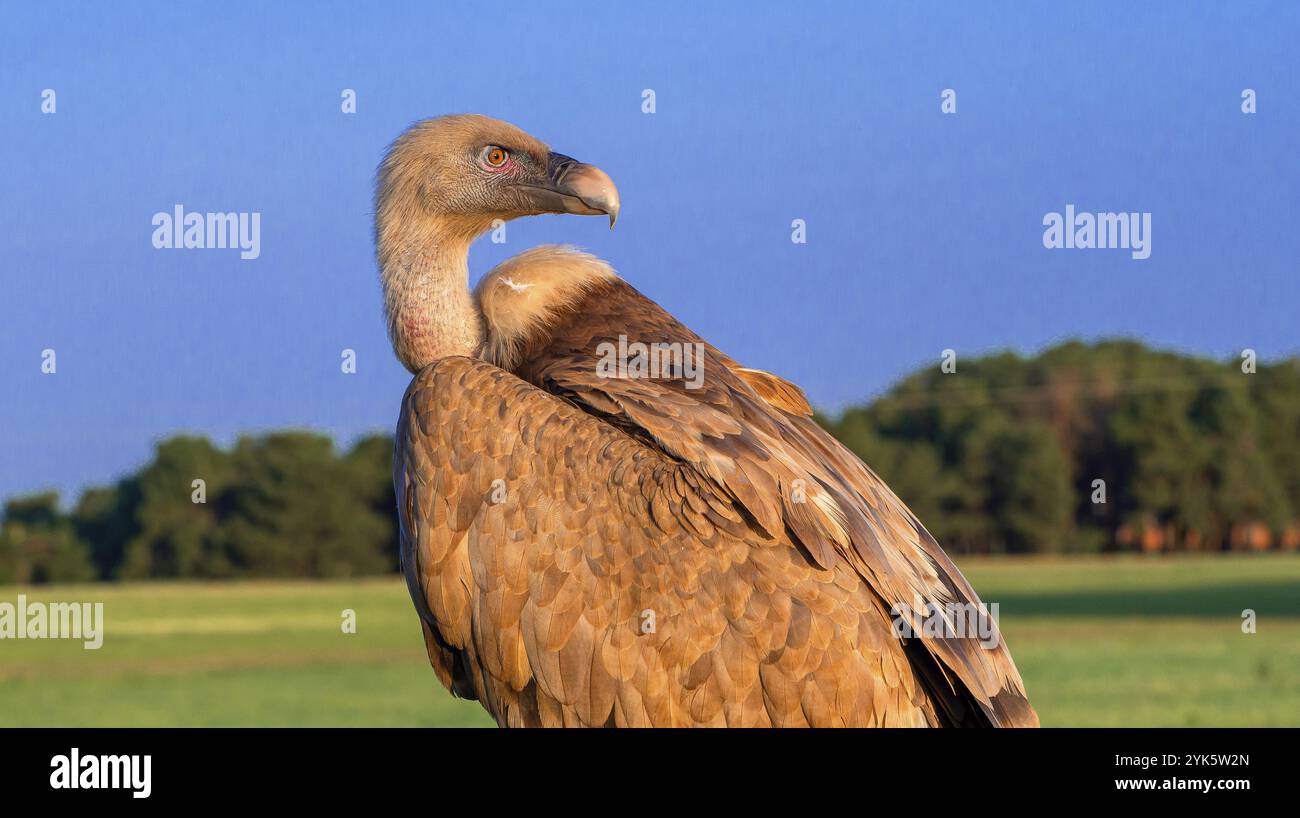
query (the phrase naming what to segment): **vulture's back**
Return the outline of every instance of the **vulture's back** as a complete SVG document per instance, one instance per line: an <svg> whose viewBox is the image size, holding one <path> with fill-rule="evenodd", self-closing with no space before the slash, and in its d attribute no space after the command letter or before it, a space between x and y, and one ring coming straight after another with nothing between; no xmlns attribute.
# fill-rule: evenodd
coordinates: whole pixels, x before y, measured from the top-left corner
<svg viewBox="0 0 1300 818"><path fill-rule="evenodd" d="M898 637L890 617L891 606L979 602L972 589L908 510L874 474L812 421L799 390L767 373L743 370L616 277L600 277L498 347L511 372L484 360L447 357L416 375L404 399L394 458L404 571L423 624L431 662L442 681L459 696L478 699L502 725L726 726L1030 725L1038 723L1006 647L948 635ZM701 344L703 380L695 389L685 378L606 377L599 363L620 335L644 342ZM516 269L509 293L529 292Z"/></svg>

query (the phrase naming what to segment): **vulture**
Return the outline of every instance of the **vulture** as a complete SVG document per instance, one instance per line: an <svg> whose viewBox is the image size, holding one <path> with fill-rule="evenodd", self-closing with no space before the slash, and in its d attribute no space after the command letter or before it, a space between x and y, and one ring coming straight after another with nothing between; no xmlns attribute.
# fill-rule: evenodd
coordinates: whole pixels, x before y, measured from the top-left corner
<svg viewBox="0 0 1300 818"><path fill-rule="evenodd" d="M801 389L775 375L744 366L712 346L623 279L605 261L566 245L544 245L510 257L469 288L468 251L475 238L518 216L564 213L618 218L619 192L606 172L561 154L509 123L478 115L451 115L416 122L392 143L376 174L375 241L388 327L396 355L414 376L403 398L395 439L394 471L402 566L433 669L453 695L479 701L500 726L1037 726L1037 717L995 622L990 640L959 632L951 612L981 605L975 591L915 516L872 470L818 425ZM664 351L670 365L646 367L645 349ZM610 353L638 359L611 363Z"/></svg>

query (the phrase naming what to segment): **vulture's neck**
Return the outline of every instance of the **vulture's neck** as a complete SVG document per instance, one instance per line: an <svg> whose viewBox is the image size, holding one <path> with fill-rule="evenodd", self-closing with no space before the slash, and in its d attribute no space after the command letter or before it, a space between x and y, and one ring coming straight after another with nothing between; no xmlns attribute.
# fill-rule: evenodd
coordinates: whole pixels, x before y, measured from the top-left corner
<svg viewBox="0 0 1300 818"><path fill-rule="evenodd" d="M413 374L445 356L478 356L484 340L483 320L477 301L468 286L468 251L475 234L434 221L418 229L409 229L397 236L380 234L380 267L391 340L398 358Z"/></svg>

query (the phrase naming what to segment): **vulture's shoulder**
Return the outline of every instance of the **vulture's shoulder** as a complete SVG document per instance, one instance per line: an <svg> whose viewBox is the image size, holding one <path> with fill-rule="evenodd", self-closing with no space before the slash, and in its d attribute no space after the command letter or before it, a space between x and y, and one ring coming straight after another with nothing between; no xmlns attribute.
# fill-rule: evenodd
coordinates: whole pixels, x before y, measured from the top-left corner
<svg viewBox="0 0 1300 818"><path fill-rule="evenodd" d="M484 277L477 288L477 297L487 325L487 343L482 357L507 370L513 370L520 361L534 353L549 337L555 326L570 316L575 305L593 290L619 280L614 270L603 260L569 246L545 245L524 252L500 264Z"/></svg>

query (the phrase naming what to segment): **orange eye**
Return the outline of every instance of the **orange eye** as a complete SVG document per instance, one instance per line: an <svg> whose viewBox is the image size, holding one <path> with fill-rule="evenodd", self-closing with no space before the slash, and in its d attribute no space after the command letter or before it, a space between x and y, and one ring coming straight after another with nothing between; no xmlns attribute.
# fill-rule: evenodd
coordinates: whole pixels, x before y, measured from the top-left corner
<svg viewBox="0 0 1300 818"><path fill-rule="evenodd" d="M484 160L491 167L498 168L504 165L508 158L508 153L505 149L495 146L491 146L485 151Z"/></svg>

